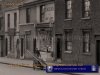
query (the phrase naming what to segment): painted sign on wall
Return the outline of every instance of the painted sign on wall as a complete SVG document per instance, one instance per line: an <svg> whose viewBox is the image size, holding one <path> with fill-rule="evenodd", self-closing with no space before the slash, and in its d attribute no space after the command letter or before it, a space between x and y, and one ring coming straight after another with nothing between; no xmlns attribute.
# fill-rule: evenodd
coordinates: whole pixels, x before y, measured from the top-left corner
<svg viewBox="0 0 100 75"><path fill-rule="evenodd" d="M55 11L54 7L54 3L50 4L46 4L42 9L42 13L43 12L45 13L41 15L43 15L42 18L43 20L42 21L47 23L50 22L54 21L54 9Z"/></svg>

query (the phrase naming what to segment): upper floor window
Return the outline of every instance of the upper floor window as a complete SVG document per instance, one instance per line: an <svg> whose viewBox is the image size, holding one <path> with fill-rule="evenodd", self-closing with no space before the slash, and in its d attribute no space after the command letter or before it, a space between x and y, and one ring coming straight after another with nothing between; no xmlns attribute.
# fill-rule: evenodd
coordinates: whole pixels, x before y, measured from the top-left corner
<svg viewBox="0 0 100 75"><path fill-rule="evenodd" d="M7 17L8 18L7 20L8 24L7 22L8 25L8 29L10 26L10 14L8 14Z"/></svg>
<svg viewBox="0 0 100 75"><path fill-rule="evenodd" d="M72 51L72 30L66 30L65 33L65 50L68 51Z"/></svg>
<svg viewBox="0 0 100 75"><path fill-rule="evenodd" d="M72 0L65 0L65 18L67 19L71 19L72 17Z"/></svg>
<svg viewBox="0 0 100 75"><path fill-rule="evenodd" d="M0 17L0 31L2 28L2 17Z"/></svg>
<svg viewBox="0 0 100 75"><path fill-rule="evenodd" d="M82 0L82 9L83 7L82 12L82 17L89 17L90 15L90 0Z"/></svg>
<svg viewBox="0 0 100 75"><path fill-rule="evenodd" d="M40 8L40 22L44 22L45 16L45 5L41 5Z"/></svg>
<svg viewBox="0 0 100 75"><path fill-rule="evenodd" d="M26 10L26 23L29 23L30 22L30 18L31 14L30 16L31 10L32 9L28 8Z"/></svg>
<svg viewBox="0 0 100 75"><path fill-rule="evenodd" d="M14 13L14 26L16 29L17 23L17 13Z"/></svg>
<svg viewBox="0 0 100 75"><path fill-rule="evenodd" d="M2 5L0 5L0 11L2 9Z"/></svg>
<svg viewBox="0 0 100 75"><path fill-rule="evenodd" d="M88 31L83 31L83 52L85 53L89 53L90 51L90 32Z"/></svg>

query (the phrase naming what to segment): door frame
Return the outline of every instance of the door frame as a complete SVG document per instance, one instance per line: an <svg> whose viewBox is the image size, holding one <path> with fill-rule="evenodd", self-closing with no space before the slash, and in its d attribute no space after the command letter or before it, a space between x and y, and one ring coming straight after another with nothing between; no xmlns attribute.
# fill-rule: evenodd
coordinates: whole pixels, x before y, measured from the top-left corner
<svg viewBox="0 0 100 75"><path fill-rule="evenodd" d="M55 59L56 61L60 59L62 62L62 34L56 34L55 41L56 42L55 45ZM57 39L60 39L61 43L60 44L60 49L61 53L60 54L60 58L57 58Z"/></svg>
<svg viewBox="0 0 100 75"><path fill-rule="evenodd" d="M5 54L6 57L8 54L8 38L5 39L6 43Z"/></svg>
<svg viewBox="0 0 100 75"><path fill-rule="evenodd" d="M20 57L21 59L24 59L24 49L26 49L24 47L25 42L24 42L24 38L20 38L20 45L21 47L20 47ZM22 48L22 39L23 39L23 48ZM23 54L22 54L22 49L23 49ZM23 56L22 56L23 55Z"/></svg>
<svg viewBox="0 0 100 75"><path fill-rule="evenodd" d="M96 59L96 64L100 66L100 53L97 49L99 46L98 45L98 41L100 44L100 40L96 40ZM97 52L99 52L98 56L97 53ZM98 57L99 55L99 58L97 58ZM98 62L98 60L99 60L99 61Z"/></svg>

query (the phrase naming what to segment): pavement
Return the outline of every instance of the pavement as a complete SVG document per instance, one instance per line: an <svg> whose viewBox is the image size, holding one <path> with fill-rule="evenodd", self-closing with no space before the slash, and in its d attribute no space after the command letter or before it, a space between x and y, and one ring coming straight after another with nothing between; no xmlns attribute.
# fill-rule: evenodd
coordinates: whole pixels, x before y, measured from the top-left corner
<svg viewBox="0 0 100 75"><path fill-rule="evenodd" d="M24 67L33 68L33 61L31 60L18 59L13 58L1 57L0 58L0 63L5 64L6 64L14 66Z"/></svg>
<svg viewBox="0 0 100 75"><path fill-rule="evenodd" d="M26 67L32 70L32 71L35 71L30 68L33 68L33 61L32 60L22 60L23 59L7 58L7 57L0 57L0 65L2 65L2 64L8 64L10 67L9 68L11 67L11 68L18 68L19 71L19 68ZM62 74L61 73L59 75L63 75L64 74L64 75L100 75L100 73L85 73L85 74L82 73L80 74L80 73L78 73L76 74L74 73L74 74L72 73L72 74L69 74L68 73L67 74L65 73L65 74L64 73ZM38 75L41 74L41 72L43 72L43 75L49 75L47 74L46 73L44 74L44 72L42 71L38 74L38 71L36 72L37 73L36 75ZM4 70L2 70L2 66L0 66L0 68L2 70L0 73L3 72ZM51 74L51 75L55 75L55 74ZM99 69L99 72L100 72L100 69ZM6 69L6 68L5 68ZM30 70L29 70L30 71ZM9 72L9 71L8 71ZM24 73L24 72L23 72ZM8 74L7 75L8 75ZM9 74L10 75L10 74ZM13 74L12 74L13 75ZM57 75L58 75L58 74Z"/></svg>
<svg viewBox="0 0 100 75"><path fill-rule="evenodd" d="M46 71L40 70L36 70L38 69L34 70L31 68L21 67L13 66L5 64L0 64L0 75L69 75L69 74L55 73L46 73Z"/></svg>
<svg viewBox="0 0 100 75"><path fill-rule="evenodd" d="M24 67L33 68L33 60L20 59L11 58L5 57L0 57L0 63L5 64L11 65L14 66ZM60 63L48 62L46 60L46 64L49 65L56 65Z"/></svg>

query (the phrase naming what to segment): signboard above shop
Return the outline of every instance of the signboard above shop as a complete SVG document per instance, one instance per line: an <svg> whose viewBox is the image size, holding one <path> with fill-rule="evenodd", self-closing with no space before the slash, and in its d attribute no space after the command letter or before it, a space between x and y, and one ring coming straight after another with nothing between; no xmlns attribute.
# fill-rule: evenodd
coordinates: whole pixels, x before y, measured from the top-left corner
<svg viewBox="0 0 100 75"><path fill-rule="evenodd" d="M44 7L44 15L43 22L48 23L54 22L54 12L55 8L54 7L54 3L50 4L46 4Z"/></svg>

